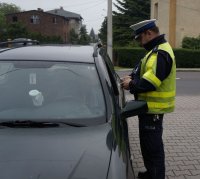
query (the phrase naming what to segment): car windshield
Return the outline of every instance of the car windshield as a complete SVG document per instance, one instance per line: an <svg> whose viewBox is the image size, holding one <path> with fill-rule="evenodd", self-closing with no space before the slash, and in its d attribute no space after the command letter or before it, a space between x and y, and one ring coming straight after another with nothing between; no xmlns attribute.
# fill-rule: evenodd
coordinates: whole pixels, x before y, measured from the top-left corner
<svg viewBox="0 0 200 179"><path fill-rule="evenodd" d="M99 124L105 122L105 105L103 93L100 81L94 64L81 63L63 62L28 61L0 61L0 121L32 120L33 121L66 121L70 121L74 123L79 123L88 125Z"/></svg>

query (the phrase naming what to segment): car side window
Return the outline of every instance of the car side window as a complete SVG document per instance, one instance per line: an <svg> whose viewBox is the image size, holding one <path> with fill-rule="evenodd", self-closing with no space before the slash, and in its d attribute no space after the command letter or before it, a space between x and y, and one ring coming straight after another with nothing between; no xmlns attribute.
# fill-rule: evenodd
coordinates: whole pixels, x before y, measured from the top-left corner
<svg viewBox="0 0 200 179"><path fill-rule="evenodd" d="M115 72L113 64L110 59L108 55L106 53L100 52L102 58L105 64L105 68L107 69L109 78L110 78L111 83L116 97L118 97L118 102L120 107L122 108L124 106L125 102L125 98L124 91L121 86L120 83L120 78L116 72Z"/></svg>
<svg viewBox="0 0 200 179"><path fill-rule="evenodd" d="M114 67L109 57L104 51L105 50L101 49L102 51L99 52L104 62L105 62L106 68L107 69L110 80L115 94L116 96L120 94L119 93L116 81L116 76L117 76L115 72Z"/></svg>

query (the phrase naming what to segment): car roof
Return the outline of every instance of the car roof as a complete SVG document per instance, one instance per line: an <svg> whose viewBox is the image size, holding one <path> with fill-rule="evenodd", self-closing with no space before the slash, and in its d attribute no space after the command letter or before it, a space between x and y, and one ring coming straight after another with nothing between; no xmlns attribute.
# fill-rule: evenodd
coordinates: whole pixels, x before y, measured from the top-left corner
<svg viewBox="0 0 200 179"><path fill-rule="evenodd" d="M35 60L56 61L64 61L77 62L81 62L94 63L93 51L93 46L78 46L71 45L73 46L61 45L37 45L35 46L27 46L15 48L8 49L4 51L0 52L0 60Z"/></svg>

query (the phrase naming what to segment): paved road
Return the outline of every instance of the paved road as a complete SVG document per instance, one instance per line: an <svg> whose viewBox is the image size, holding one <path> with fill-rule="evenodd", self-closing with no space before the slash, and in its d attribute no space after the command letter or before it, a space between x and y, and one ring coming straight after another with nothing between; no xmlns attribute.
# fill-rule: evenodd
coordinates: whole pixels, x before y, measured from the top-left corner
<svg viewBox="0 0 200 179"><path fill-rule="evenodd" d="M164 126L164 131L163 138L165 146L166 162L166 179L200 179L200 72L177 72L177 88L176 107L175 112L165 115ZM138 122L137 117L133 117L128 120L129 128L129 135L133 165L136 175L139 170L144 170L144 167L142 159L141 154L138 136ZM126 99L133 99L133 96L126 92ZM120 72L119 74L121 75L125 74Z"/></svg>
<svg viewBox="0 0 200 179"><path fill-rule="evenodd" d="M177 95L184 95L195 96L200 95L200 72L177 72Z"/></svg>

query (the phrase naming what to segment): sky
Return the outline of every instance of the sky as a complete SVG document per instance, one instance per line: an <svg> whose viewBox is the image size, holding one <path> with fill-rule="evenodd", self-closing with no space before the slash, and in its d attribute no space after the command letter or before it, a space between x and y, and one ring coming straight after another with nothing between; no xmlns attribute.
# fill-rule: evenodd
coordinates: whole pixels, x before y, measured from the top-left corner
<svg viewBox="0 0 200 179"><path fill-rule="evenodd" d="M11 3L16 5L20 7L23 11L32 10L38 10L36 9L41 8L45 11L51 10L62 7L67 11L73 12L81 15L83 19L83 24L85 24L88 32L89 34L92 27L97 35L98 32L104 19L107 14L107 8L108 0L1 0L1 3L6 3L10 4ZM113 10L116 10L116 6L115 8L114 5L112 6ZM112 0L114 4L115 1L116 0Z"/></svg>

